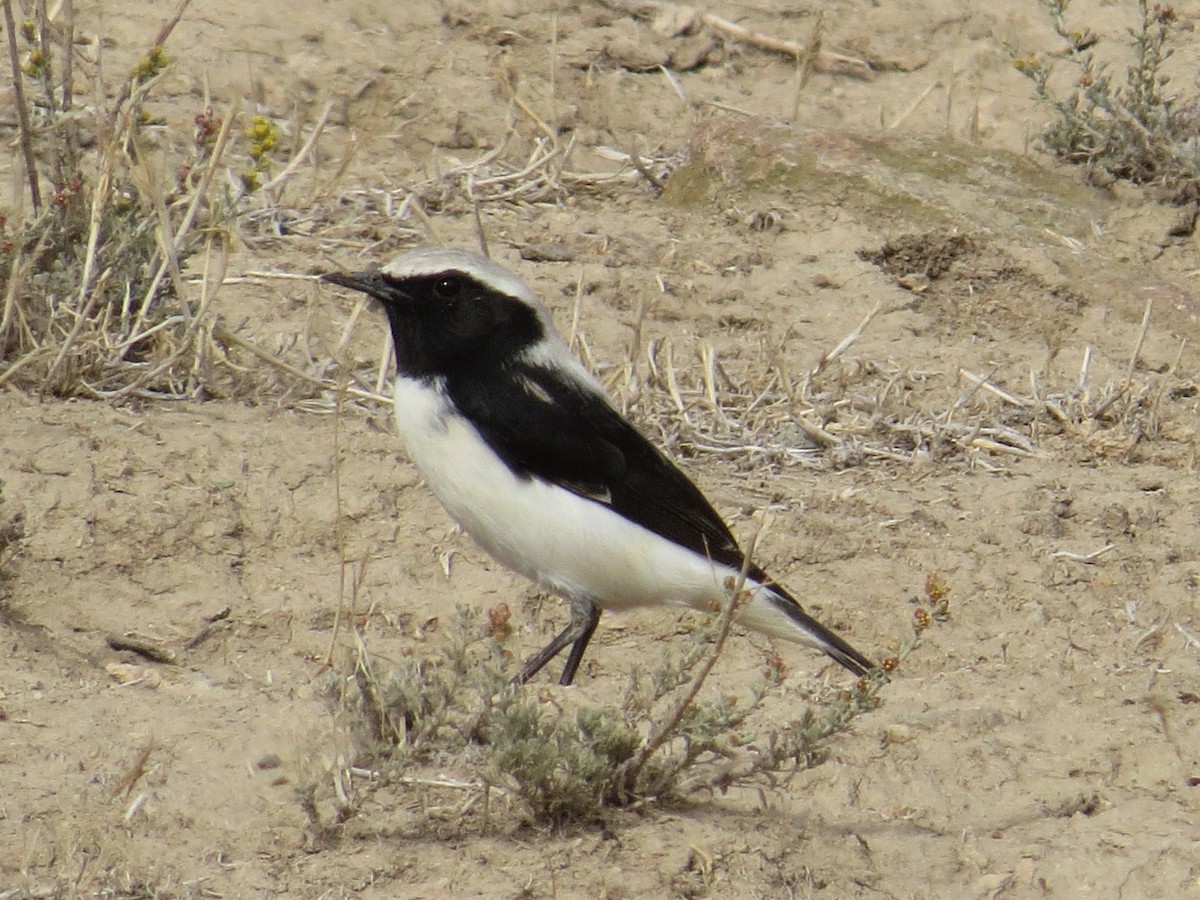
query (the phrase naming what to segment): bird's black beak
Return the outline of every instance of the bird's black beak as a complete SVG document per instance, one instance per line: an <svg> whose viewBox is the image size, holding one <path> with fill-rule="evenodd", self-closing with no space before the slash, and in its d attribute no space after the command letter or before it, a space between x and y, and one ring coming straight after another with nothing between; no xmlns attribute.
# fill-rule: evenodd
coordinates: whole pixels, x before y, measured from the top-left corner
<svg viewBox="0 0 1200 900"><path fill-rule="evenodd" d="M359 272L337 272L325 273L320 276L321 280L368 294L380 300L387 300L394 293L379 270L372 269Z"/></svg>

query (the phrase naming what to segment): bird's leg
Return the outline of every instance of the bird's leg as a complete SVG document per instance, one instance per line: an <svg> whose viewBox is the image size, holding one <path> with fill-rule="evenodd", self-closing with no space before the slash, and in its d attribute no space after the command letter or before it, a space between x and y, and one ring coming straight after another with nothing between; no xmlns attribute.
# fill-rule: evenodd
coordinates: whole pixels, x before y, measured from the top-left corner
<svg viewBox="0 0 1200 900"><path fill-rule="evenodd" d="M598 625L600 617L600 610L593 601L586 600L579 604L573 601L571 605L572 621L572 627L576 624L577 619L582 622L583 628L574 641L560 680L560 685L566 686L571 685L586 648ZM580 609L583 604L587 605Z"/></svg>
<svg viewBox="0 0 1200 900"><path fill-rule="evenodd" d="M566 628L545 647L531 658L514 679L515 684L525 684L568 645L573 645L559 684L566 685L571 684L583 654L599 622L600 610L590 598L580 597L570 599L571 618Z"/></svg>

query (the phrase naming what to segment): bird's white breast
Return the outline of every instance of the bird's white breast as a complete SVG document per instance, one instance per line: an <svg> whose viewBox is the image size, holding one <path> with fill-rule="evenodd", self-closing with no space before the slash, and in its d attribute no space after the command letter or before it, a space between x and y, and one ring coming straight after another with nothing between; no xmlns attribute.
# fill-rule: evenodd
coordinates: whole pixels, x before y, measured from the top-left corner
<svg viewBox="0 0 1200 900"><path fill-rule="evenodd" d="M731 571L642 527L606 507L537 478L516 476L491 450L473 426L457 412L437 384L400 377L395 384L395 412L398 429L410 457L445 508L460 526L494 558L552 591L569 596L584 594L604 608L671 602L702 608L723 597L722 583Z"/></svg>

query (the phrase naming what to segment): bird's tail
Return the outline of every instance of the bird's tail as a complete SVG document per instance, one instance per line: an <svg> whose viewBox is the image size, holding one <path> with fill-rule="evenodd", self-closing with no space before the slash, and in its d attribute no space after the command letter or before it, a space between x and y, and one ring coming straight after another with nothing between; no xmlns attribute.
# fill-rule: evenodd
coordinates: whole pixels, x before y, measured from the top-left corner
<svg viewBox="0 0 1200 900"><path fill-rule="evenodd" d="M758 588L738 616L740 622L754 629L791 642L806 644L820 650L849 670L860 676L866 675L875 669L875 664L838 635L805 612L799 603L783 587L768 583Z"/></svg>

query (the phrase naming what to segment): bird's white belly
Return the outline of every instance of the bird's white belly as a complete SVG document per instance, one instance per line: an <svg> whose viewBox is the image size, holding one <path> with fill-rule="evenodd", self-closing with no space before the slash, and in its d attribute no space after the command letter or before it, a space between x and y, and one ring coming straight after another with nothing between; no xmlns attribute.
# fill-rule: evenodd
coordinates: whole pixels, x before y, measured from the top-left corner
<svg viewBox="0 0 1200 900"><path fill-rule="evenodd" d="M427 383L398 378L395 386L396 422L408 454L444 507L460 526L494 558L551 591L569 596L586 596L604 608L675 602L702 609L724 597L723 582L732 572L628 520L603 505L536 478L519 478L496 456L470 424L454 410L443 393Z"/></svg>

